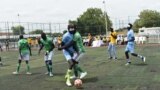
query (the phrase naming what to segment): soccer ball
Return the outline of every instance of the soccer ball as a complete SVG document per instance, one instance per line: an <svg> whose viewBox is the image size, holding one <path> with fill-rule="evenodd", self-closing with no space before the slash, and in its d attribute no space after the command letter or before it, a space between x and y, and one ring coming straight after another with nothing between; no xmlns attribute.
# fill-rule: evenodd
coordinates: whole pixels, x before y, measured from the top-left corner
<svg viewBox="0 0 160 90"><path fill-rule="evenodd" d="M74 82L74 86L77 88L82 88L82 80L80 79L76 79Z"/></svg>

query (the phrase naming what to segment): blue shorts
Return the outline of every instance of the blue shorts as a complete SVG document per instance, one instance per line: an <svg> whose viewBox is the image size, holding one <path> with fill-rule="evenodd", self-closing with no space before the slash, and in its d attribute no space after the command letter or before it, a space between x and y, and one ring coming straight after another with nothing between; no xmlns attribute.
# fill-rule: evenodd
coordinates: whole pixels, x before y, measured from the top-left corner
<svg viewBox="0 0 160 90"><path fill-rule="evenodd" d="M126 47L125 51L127 51L131 53L134 53L134 42L128 42Z"/></svg>

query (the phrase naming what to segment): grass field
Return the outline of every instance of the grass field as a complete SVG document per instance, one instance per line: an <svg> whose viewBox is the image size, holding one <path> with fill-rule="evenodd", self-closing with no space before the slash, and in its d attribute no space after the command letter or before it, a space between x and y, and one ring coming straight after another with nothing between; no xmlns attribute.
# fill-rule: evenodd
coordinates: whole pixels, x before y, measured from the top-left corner
<svg viewBox="0 0 160 90"><path fill-rule="evenodd" d="M159 45L146 45L144 46L137 46L135 50L135 52L137 52L141 54L146 56L146 63L141 63L143 62L139 59L131 56L132 62L133 63L129 66L125 66L126 60L125 61L124 50L124 46L118 46L117 49L118 60L117 61L111 60L108 59L108 53L106 53L107 48L106 47L94 48L86 48L87 53L86 54L81 62L81 66L88 72L88 75L82 80L83 82L83 89L86 90L158 90L160 87L160 60L159 62L160 50ZM59 51L55 50L55 53L53 63L54 77L50 77L44 74L46 71L45 65L43 59L43 54L42 52L40 56L37 55L38 50L33 50L33 55L31 58L30 64L31 68L32 75L27 75L25 74L26 68L24 61L20 70L20 74L18 75L12 75L12 72L16 70L17 59L18 53L17 51L13 51L5 52L0 53L0 56L2 56L4 66L0 66L0 90L73 90L77 89L73 86L74 87L68 87L65 85L65 81L64 77L67 69L68 63L67 65L66 61L63 56L61 51Z"/></svg>

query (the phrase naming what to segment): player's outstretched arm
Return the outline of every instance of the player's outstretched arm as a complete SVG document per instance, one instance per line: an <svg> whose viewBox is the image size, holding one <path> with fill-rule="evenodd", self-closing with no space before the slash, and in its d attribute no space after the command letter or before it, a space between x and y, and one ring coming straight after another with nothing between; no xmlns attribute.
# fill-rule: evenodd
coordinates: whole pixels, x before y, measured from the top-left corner
<svg viewBox="0 0 160 90"><path fill-rule="evenodd" d="M61 48L64 49L68 48L74 44L74 41L73 40L67 44L62 46Z"/></svg>

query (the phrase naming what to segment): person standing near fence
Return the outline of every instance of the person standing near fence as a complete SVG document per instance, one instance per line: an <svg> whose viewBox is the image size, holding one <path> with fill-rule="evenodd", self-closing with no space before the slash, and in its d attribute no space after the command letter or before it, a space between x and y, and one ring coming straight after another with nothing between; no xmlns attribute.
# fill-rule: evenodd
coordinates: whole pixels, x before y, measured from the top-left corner
<svg viewBox="0 0 160 90"><path fill-rule="evenodd" d="M9 42L8 38L5 42L6 50L7 51L9 51Z"/></svg>
<svg viewBox="0 0 160 90"><path fill-rule="evenodd" d="M127 63L125 65L127 66L131 64L130 57L129 59L129 54L130 52L132 56L139 57L144 63L146 58L144 56L134 53L134 47L135 41L134 43L135 38L134 33L132 29L132 24L129 23L128 25L129 25L127 28L128 32L127 33L127 45L125 50L125 54L127 61Z"/></svg>
<svg viewBox="0 0 160 90"><path fill-rule="evenodd" d="M26 39L23 38L23 35L21 35L20 34L18 43L19 51L19 58L18 62L17 69L14 73L13 71L13 74L19 74L19 72L21 65L22 60L25 60L27 67L27 73L26 74L30 75L31 74L30 69L29 63L30 57L28 57L32 55L30 46L29 45Z"/></svg>
<svg viewBox="0 0 160 90"><path fill-rule="evenodd" d="M0 44L0 51L2 52L3 51L1 41ZM0 65L3 65L2 60L0 55Z"/></svg>
<svg viewBox="0 0 160 90"><path fill-rule="evenodd" d="M108 48L109 55L109 59L113 59L112 58L116 60L117 59L116 52L116 45L117 33L112 29L114 28L110 28L111 33L110 34L110 40Z"/></svg>

